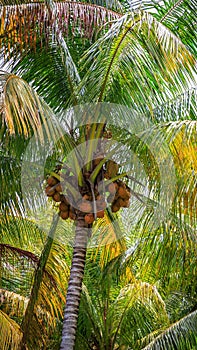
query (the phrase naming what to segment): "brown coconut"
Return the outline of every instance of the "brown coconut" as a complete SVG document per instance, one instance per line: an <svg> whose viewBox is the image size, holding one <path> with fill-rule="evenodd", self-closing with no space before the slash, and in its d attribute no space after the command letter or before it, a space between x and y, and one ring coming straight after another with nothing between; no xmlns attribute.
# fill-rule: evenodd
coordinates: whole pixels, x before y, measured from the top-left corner
<svg viewBox="0 0 197 350"><path fill-rule="evenodd" d="M73 207L70 207L69 214L69 218L72 220L76 220L76 214Z"/></svg>
<svg viewBox="0 0 197 350"><path fill-rule="evenodd" d="M68 211L68 206L65 202L61 202L59 206L60 211Z"/></svg>
<svg viewBox="0 0 197 350"><path fill-rule="evenodd" d="M121 207L128 208L130 203L129 204L129 199L125 199L125 200L119 197L117 201L118 205Z"/></svg>
<svg viewBox="0 0 197 350"><path fill-rule="evenodd" d="M97 218L103 218L104 216L104 210L100 210L102 211L98 211L97 214Z"/></svg>
<svg viewBox="0 0 197 350"><path fill-rule="evenodd" d="M108 203L112 203L114 199L114 195L110 194L112 195L110 195L107 197L107 201Z"/></svg>
<svg viewBox="0 0 197 350"><path fill-rule="evenodd" d="M113 201L111 208L112 212L116 213L117 212L120 210L120 207L117 201L115 201L114 203Z"/></svg>
<svg viewBox="0 0 197 350"><path fill-rule="evenodd" d="M69 216L69 212L67 211L60 211L59 216L60 214L60 217L64 220L68 219Z"/></svg>
<svg viewBox="0 0 197 350"><path fill-rule="evenodd" d="M58 192L62 192L62 186L59 182L55 187L56 191Z"/></svg>
<svg viewBox="0 0 197 350"><path fill-rule="evenodd" d="M69 201L67 197L63 194L60 194L61 200L63 202L68 205L69 205Z"/></svg>
<svg viewBox="0 0 197 350"><path fill-rule="evenodd" d="M55 177L51 176L49 178L48 176L47 183L48 185L53 186L57 184L58 182L58 181Z"/></svg>
<svg viewBox="0 0 197 350"><path fill-rule="evenodd" d="M106 209L107 204L106 203L104 198L101 200L97 200L96 203L97 209L98 211Z"/></svg>
<svg viewBox="0 0 197 350"><path fill-rule="evenodd" d="M45 194L46 192L47 196L52 197L55 193L55 189L53 187L49 186L47 186L45 190Z"/></svg>
<svg viewBox="0 0 197 350"><path fill-rule="evenodd" d="M111 194L115 194L118 188L118 186L116 182L113 183L113 182L109 184L107 189Z"/></svg>
<svg viewBox="0 0 197 350"><path fill-rule="evenodd" d="M89 202L92 198L90 197L93 197L89 194L84 194L82 198L83 198L84 201L89 200Z"/></svg>
<svg viewBox="0 0 197 350"><path fill-rule="evenodd" d="M90 213L92 210L92 206L90 202L86 201L81 200L83 201L79 204L79 207L80 211L86 213Z"/></svg>
<svg viewBox="0 0 197 350"><path fill-rule="evenodd" d="M61 201L61 197L60 193L56 192L55 193L53 196L53 200L56 202L60 202Z"/></svg>
<svg viewBox="0 0 197 350"><path fill-rule="evenodd" d="M94 221L94 215L91 213L87 214L86 214L84 218L85 222L88 224L92 224Z"/></svg>
<svg viewBox="0 0 197 350"><path fill-rule="evenodd" d="M118 190L118 193L119 197L120 197L125 200L129 199L131 195L130 196L130 192L125 188L127 187L124 187L121 185Z"/></svg>

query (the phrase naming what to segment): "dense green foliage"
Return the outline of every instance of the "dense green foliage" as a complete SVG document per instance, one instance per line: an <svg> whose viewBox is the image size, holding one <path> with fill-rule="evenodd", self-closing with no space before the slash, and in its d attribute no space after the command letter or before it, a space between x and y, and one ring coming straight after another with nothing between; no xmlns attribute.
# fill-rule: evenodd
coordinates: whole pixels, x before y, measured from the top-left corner
<svg viewBox="0 0 197 350"><path fill-rule="evenodd" d="M175 171L175 191L168 215L157 227L153 226L154 216L154 207L160 199L160 180L151 151L126 130L109 125L114 139L125 144L130 151L137 154L145 170L139 181L146 175L154 195L146 198L138 196L129 209L123 209L120 214L112 214L109 209L94 225L92 239L88 251L78 323L76 349L107 350L155 350L194 350L197 345L197 252L196 235L197 213L197 165L196 56L196 39L195 1L189 0L144 1L126 2L115 1L86 6L82 3L70 3L66 10L71 19L63 27L53 2L30 4L16 20L20 22L15 29L16 18L7 20L15 10L11 5L24 3L10 0L3 0L1 6L0 45L0 110L1 114L0 131L0 157L1 161L0 190L0 342L2 350L17 349L23 334L28 350L57 350L60 345L63 314L69 271L71 265L73 226L71 219L58 225L55 208L50 200L46 203L44 192L45 180L41 185L32 170L32 182L40 185L24 199L21 186L24 155L31 136L36 135L38 144L43 144L39 126L46 132L46 148L55 135L53 120L60 120L68 107L87 102L109 102L123 105L146 117L151 123L151 127L144 131L144 140L153 134L156 140L162 135L168 147ZM52 156L47 157L44 178L79 141L68 133L62 142L57 143ZM39 15L41 6L45 6L49 26L43 26L43 20ZM91 243L99 234L102 238L95 247ZM136 211L141 211L140 220L134 220ZM94 16L98 19L97 28L92 25ZM27 174L31 178L31 169L26 168ZM47 235L45 229L51 230L52 234ZM52 237L55 225L56 238ZM34 14L34 21L30 15L32 10ZM32 29L37 33L34 39ZM86 11L89 15L84 19ZM145 209L143 199L147 205Z"/></svg>

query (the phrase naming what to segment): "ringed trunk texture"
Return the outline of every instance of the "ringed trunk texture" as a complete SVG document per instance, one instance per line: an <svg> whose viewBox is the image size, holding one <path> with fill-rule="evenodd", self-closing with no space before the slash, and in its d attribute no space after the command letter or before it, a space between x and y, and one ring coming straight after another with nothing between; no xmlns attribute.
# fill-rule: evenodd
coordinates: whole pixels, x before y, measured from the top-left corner
<svg viewBox="0 0 197 350"><path fill-rule="evenodd" d="M79 308L82 286L83 279L85 266L87 246L88 236L88 231L92 229L85 223L83 216L77 218L76 228L75 241L72 262L69 281L68 286L66 300L66 304L64 314L63 326L62 335L62 339L60 347L60 350L72 350L74 349L76 334Z"/></svg>

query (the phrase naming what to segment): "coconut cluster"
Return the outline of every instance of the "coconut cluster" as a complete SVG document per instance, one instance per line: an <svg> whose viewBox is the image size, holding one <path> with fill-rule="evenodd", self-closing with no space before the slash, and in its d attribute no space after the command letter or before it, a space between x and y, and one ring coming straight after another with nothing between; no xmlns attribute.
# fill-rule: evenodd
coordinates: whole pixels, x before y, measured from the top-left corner
<svg viewBox="0 0 197 350"><path fill-rule="evenodd" d="M53 176L49 176L47 180L46 195L51 198L57 203L59 203L59 214L62 219L65 220L69 218L72 220L76 220L78 213L83 213L85 222L88 224L92 224L97 218L104 218L104 212L107 206L107 201L111 206L112 212L116 213L122 208L129 208L129 200L131 196L130 188L124 182L119 180L112 182L111 178L117 174L118 168L116 163L109 160L103 175L104 185L104 189L102 194L98 192L98 187L94 185L94 189L90 188L88 181L88 179L91 173L88 174L84 171L84 181L85 185L81 188L78 186L77 179L69 174L61 173L60 175L61 168ZM69 193L69 188L78 189L78 194L73 197L71 192ZM98 158L94 160L94 168L98 165L102 158ZM63 193L65 185L66 182L68 185L67 194ZM69 199L73 198L72 203ZM112 165L114 165L112 172Z"/></svg>
<svg viewBox="0 0 197 350"><path fill-rule="evenodd" d="M108 186L108 190L110 193L110 194L107 199L108 203L111 203L111 208L112 212L116 213L117 212L121 209L119 208L128 208L130 204L131 191L129 187L122 181L118 180L120 181L113 182Z"/></svg>
<svg viewBox="0 0 197 350"><path fill-rule="evenodd" d="M77 219L76 218L76 214L74 209L70 204L68 199L63 193L62 182L61 184L59 179L58 181L58 178L54 176L50 176L47 180L47 186L45 190L46 193L48 197L52 197L55 202L60 203L59 206L59 214L61 218L65 220L69 218L73 220ZM58 173L57 176L59 175Z"/></svg>

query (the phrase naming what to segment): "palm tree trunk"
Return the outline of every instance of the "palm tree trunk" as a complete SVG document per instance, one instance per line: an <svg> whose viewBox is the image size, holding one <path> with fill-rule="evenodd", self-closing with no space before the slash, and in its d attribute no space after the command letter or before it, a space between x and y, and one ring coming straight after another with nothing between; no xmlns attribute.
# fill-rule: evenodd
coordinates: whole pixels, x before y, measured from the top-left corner
<svg viewBox="0 0 197 350"><path fill-rule="evenodd" d="M62 335L62 339L61 343L60 350L72 350L74 349L76 334L79 308L82 286L83 279L85 266L87 245L88 237L88 230L91 230L85 222L83 216L79 216L76 223L76 228L75 241L71 269L66 298L66 303L64 315Z"/></svg>

